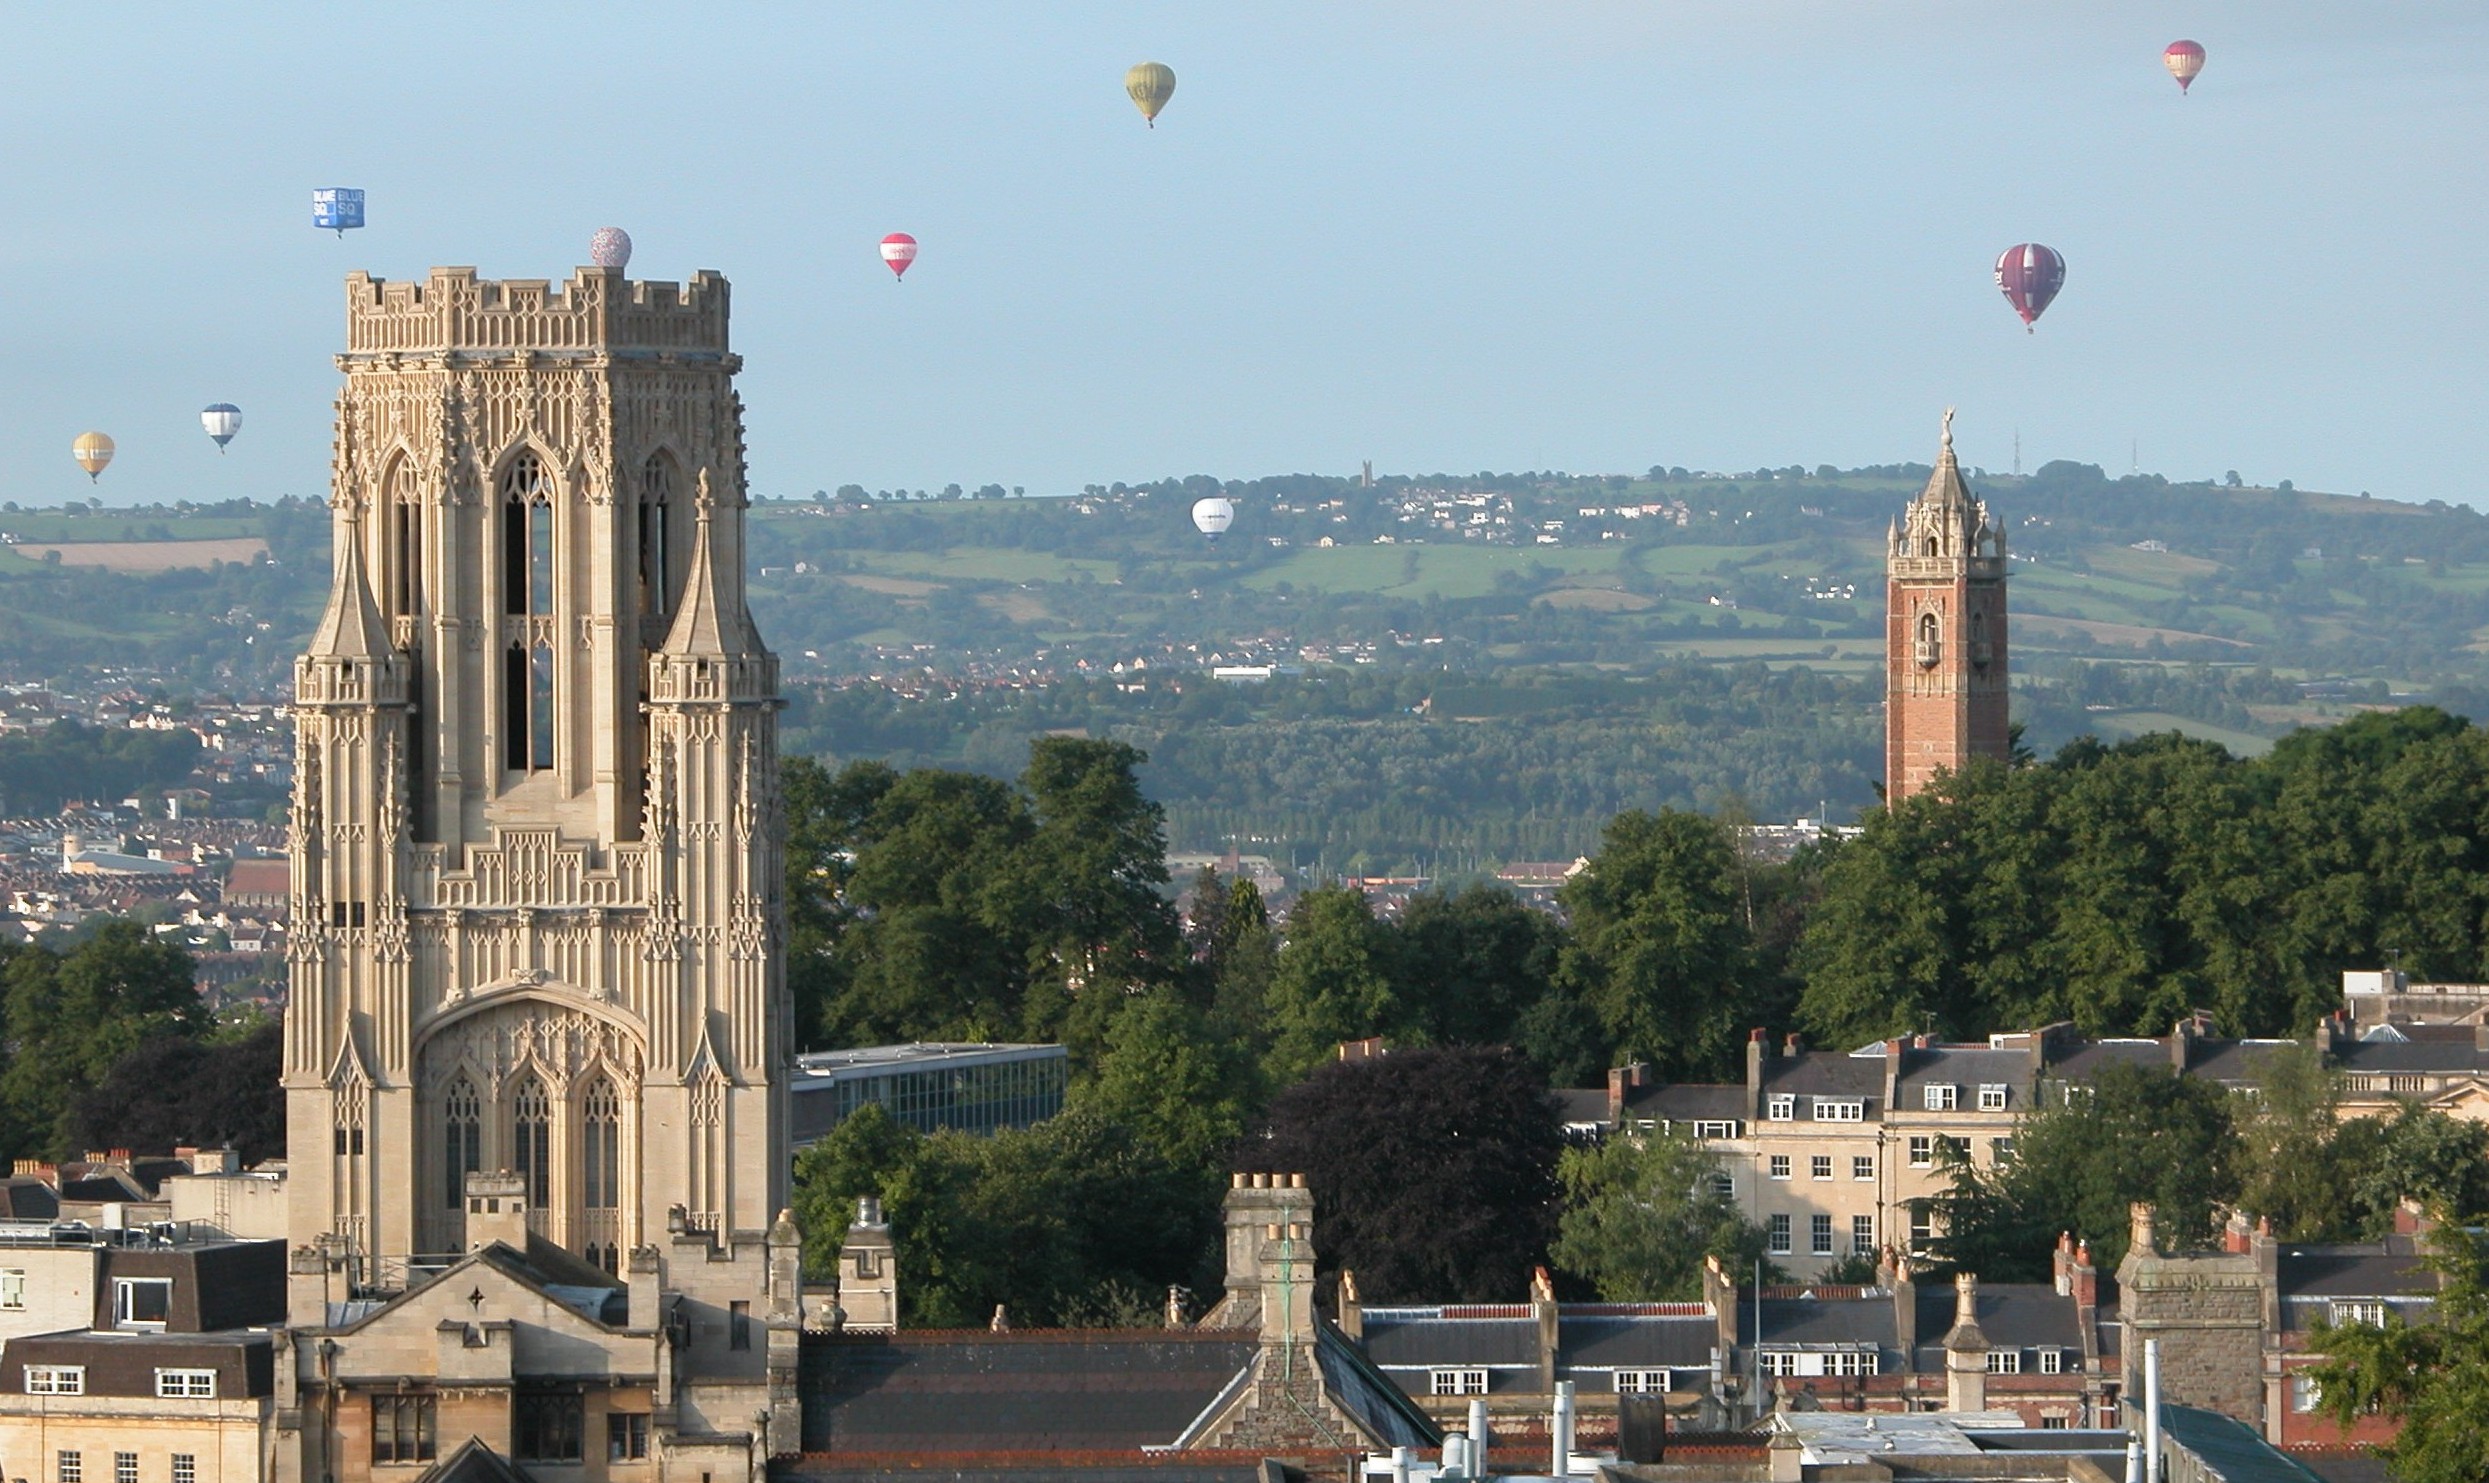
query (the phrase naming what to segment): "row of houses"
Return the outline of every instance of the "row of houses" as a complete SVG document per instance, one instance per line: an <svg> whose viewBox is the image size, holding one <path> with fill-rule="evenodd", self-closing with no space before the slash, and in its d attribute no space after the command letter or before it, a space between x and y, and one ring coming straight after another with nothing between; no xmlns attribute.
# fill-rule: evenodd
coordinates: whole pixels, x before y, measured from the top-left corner
<svg viewBox="0 0 2489 1483"><path fill-rule="evenodd" d="M1794 1034L1776 1044L1759 1028L1749 1038L1743 1082L1659 1084L1641 1064L1615 1069L1604 1088L1562 1093L1568 1125L1580 1133L1691 1136L1720 1158L1725 1191L1763 1231L1775 1264L1811 1279L1873 1263L1886 1246L1924 1255L1939 1234L1939 1205L1959 1164L1985 1171L2012 1157L2015 1129L2026 1113L2082 1097L2093 1080L2111 1065L2160 1070L2253 1094L2273 1056L2299 1047L2293 1040L2224 1037L2210 1016L2198 1011L2159 1037L2093 1038L2064 1023L1964 1043L1900 1036L1847 1051L1811 1050ZM2469 1120L2489 1120L2489 989L2467 999L2458 987L2404 986L2390 1013L2377 994L2348 993L2345 1009L2320 1024L2308 1043L2325 1066L2341 1075L2344 1116L2388 1113L2409 1101ZM2457 1023L2424 1022L2415 1015L2428 1006L2458 1011ZM2381 978L2347 975L2361 985Z"/></svg>

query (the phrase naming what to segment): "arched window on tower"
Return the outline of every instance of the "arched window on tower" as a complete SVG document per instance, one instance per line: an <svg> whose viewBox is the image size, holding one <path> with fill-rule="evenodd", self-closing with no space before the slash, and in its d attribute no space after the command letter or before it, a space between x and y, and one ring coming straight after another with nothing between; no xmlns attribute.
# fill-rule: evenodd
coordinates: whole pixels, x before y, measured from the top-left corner
<svg viewBox="0 0 2489 1483"><path fill-rule="evenodd" d="M1940 622L1936 614L1929 612L1920 614L1916 632L1916 662L1923 668L1934 668L1941 660L1941 639Z"/></svg>
<svg viewBox="0 0 2489 1483"><path fill-rule="evenodd" d="M550 1205L550 1105L542 1083L531 1075L519 1086L512 1100L513 1157L512 1167L523 1179L530 1210L541 1211Z"/></svg>
<svg viewBox="0 0 2489 1483"><path fill-rule="evenodd" d="M1972 664L1984 669L1992 660L1992 651L1985 611L1972 612L1969 633Z"/></svg>
<svg viewBox="0 0 2489 1483"><path fill-rule="evenodd" d="M504 611L513 617L548 618L554 614L555 514L552 502L552 480L535 452L523 451L512 460L502 477ZM554 766L555 666L548 635L529 623L504 655L504 766L513 771L546 770Z"/></svg>
<svg viewBox="0 0 2489 1483"><path fill-rule="evenodd" d="M462 1207L465 1197L465 1177L482 1168L482 1132L480 1099L472 1083L462 1075L452 1082L443 1102L444 1206L452 1209Z"/></svg>
<svg viewBox="0 0 2489 1483"><path fill-rule="evenodd" d="M667 609L670 586L668 541L673 489L672 471L665 454L652 454L643 466L638 514L639 562L639 609L644 616L662 617Z"/></svg>
<svg viewBox="0 0 2489 1483"><path fill-rule="evenodd" d="M583 1147L582 1167L583 1207L593 1210L616 1208L620 1203L620 1102L612 1082L601 1076L589 1089L582 1107Z"/></svg>
<svg viewBox="0 0 2489 1483"><path fill-rule="evenodd" d="M386 484L386 518L389 543L387 609L392 618L414 617L420 609L422 588L422 556L421 507L417 500L409 461L402 457L393 463Z"/></svg>
<svg viewBox="0 0 2489 1483"><path fill-rule="evenodd" d="M502 475L504 611L511 615L549 616L552 611L553 521L552 482L539 457L533 451L522 451L511 462Z"/></svg>

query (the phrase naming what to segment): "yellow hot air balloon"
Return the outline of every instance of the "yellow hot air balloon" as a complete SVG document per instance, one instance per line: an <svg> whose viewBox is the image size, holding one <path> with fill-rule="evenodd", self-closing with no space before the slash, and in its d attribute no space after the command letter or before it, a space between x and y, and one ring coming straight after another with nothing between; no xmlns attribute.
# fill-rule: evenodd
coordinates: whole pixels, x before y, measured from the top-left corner
<svg viewBox="0 0 2489 1483"><path fill-rule="evenodd" d="M1156 117L1171 97L1176 85L1176 78L1171 68L1156 62L1142 62L1129 69L1125 78L1127 92L1153 129Z"/></svg>
<svg viewBox="0 0 2489 1483"><path fill-rule="evenodd" d="M114 458L115 444L110 437L98 431L81 433L73 442L73 455L77 462L89 475L92 482Z"/></svg>

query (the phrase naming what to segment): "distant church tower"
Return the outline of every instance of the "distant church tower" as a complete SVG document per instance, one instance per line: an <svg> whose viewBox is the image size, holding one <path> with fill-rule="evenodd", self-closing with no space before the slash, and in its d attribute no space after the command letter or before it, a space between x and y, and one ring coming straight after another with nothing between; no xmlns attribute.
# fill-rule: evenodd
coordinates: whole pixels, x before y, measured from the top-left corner
<svg viewBox="0 0 2489 1483"><path fill-rule="evenodd" d="M1886 793L1893 804L1927 788L1937 775L1981 756L2004 760L2010 755L2005 532L1968 490L1955 459L1948 408L1937 464L1925 488L1889 533L1886 674Z"/></svg>
<svg viewBox="0 0 2489 1483"><path fill-rule="evenodd" d="M645 1246L704 1235L722 1255L758 1243L787 1196L786 1062L790 1043L777 813L777 664L748 619L744 590L745 467L725 280L705 271L684 287L583 268L566 284L479 281L472 269L443 268L419 284L351 275L333 460L334 582L325 616L297 665L298 775L292 810L293 932L285 1042L291 1243L328 1253L355 1286L386 1286L407 1258L469 1249L469 1175L515 1174L531 1232L617 1273Z"/></svg>

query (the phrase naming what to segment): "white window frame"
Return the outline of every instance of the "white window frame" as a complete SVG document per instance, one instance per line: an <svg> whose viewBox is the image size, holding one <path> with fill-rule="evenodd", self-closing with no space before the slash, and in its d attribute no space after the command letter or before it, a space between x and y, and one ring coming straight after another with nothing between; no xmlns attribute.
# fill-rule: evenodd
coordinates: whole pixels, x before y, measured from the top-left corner
<svg viewBox="0 0 2489 1483"><path fill-rule="evenodd" d="M1812 1179L1828 1181L1834 1178L1834 1156L1827 1154L1810 1155L1810 1175Z"/></svg>
<svg viewBox="0 0 2489 1483"><path fill-rule="evenodd" d="M1859 1122L1864 1120L1864 1100L1818 1097L1813 1100L1813 1119L1820 1122Z"/></svg>
<svg viewBox="0 0 2489 1483"><path fill-rule="evenodd" d="M1980 1084L1978 1091L1978 1109L1983 1112L2000 1112L2007 1110L2008 1094L2008 1084Z"/></svg>
<svg viewBox="0 0 2489 1483"><path fill-rule="evenodd" d="M1931 1168L1934 1163L1934 1141L1932 1135L1910 1135L1908 1149L1909 1164L1913 1168Z"/></svg>
<svg viewBox="0 0 2489 1483"><path fill-rule="evenodd" d="M82 1365L45 1365L29 1364L24 1367L24 1392L30 1395L75 1396L85 1394L86 1367Z"/></svg>
<svg viewBox="0 0 2489 1483"><path fill-rule="evenodd" d="M1735 1195L1735 1182L1733 1176L1724 1172L1711 1175L1711 1183L1714 1194L1721 1199L1733 1199Z"/></svg>
<svg viewBox="0 0 2489 1483"><path fill-rule="evenodd" d="M1435 1396L1482 1396L1488 1392L1488 1370L1483 1367L1433 1368L1429 1373L1429 1394Z"/></svg>
<svg viewBox="0 0 2489 1483"><path fill-rule="evenodd" d="M160 1398L185 1398L212 1399L217 1396L217 1372L213 1369L183 1368L159 1368L154 1371L155 1393Z"/></svg>
<svg viewBox="0 0 2489 1483"><path fill-rule="evenodd" d="M1810 1216L1810 1256L1828 1257L1834 1255L1835 1234L1834 1217L1828 1213L1817 1213Z"/></svg>
<svg viewBox="0 0 2489 1483"><path fill-rule="evenodd" d="M165 1277L115 1277L113 1283L114 1325L116 1329L155 1332L165 1331L169 1320L173 1294L173 1280ZM164 1296L165 1319L137 1319L130 1316L134 1310L133 1296L141 1287L162 1288Z"/></svg>
<svg viewBox="0 0 2489 1483"><path fill-rule="evenodd" d="M1767 1120L1776 1122L1795 1121L1795 1094L1773 1094L1767 1100Z"/></svg>
<svg viewBox="0 0 2489 1483"><path fill-rule="evenodd" d="M1870 1214L1859 1214L1852 1217L1851 1241L1853 1255L1876 1255L1875 1217Z"/></svg>
<svg viewBox="0 0 2489 1483"><path fill-rule="evenodd" d="M1827 1376L1844 1377L1875 1376L1880 1372L1880 1356L1878 1352L1863 1350L1836 1350L1824 1355L1824 1372Z"/></svg>
<svg viewBox="0 0 2489 1483"><path fill-rule="evenodd" d="M138 1455L135 1451L114 1451L113 1456L113 1473L114 1483L138 1483L139 1474Z"/></svg>
<svg viewBox="0 0 2489 1483"><path fill-rule="evenodd" d="M1695 1138L1701 1139L1734 1140L1738 1135L1736 1121L1697 1121L1694 1126Z"/></svg>
<svg viewBox="0 0 2489 1483"><path fill-rule="evenodd" d="M1799 1355L1791 1351L1766 1349L1759 1352L1757 1356L1758 1369L1765 1377L1784 1377L1797 1375Z"/></svg>
<svg viewBox="0 0 2489 1483"><path fill-rule="evenodd" d="M2038 1372L2047 1375L2063 1374L2063 1351L2059 1348L2045 1347L2037 1350L2038 1362Z"/></svg>
<svg viewBox="0 0 2489 1483"><path fill-rule="evenodd" d="M0 1310L22 1311L26 1308L25 1293L27 1275L24 1269L0 1269Z"/></svg>
<svg viewBox="0 0 2489 1483"><path fill-rule="evenodd" d="M2291 1408L2294 1413L2307 1414L2317 1411L2322 1405L2321 1385L2312 1373L2301 1370L2291 1372L2289 1379Z"/></svg>
<svg viewBox="0 0 2489 1483"><path fill-rule="evenodd" d="M170 1483L198 1483L196 1454L172 1453L171 1459Z"/></svg>
<svg viewBox="0 0 2489 1483"><path fill-rule="evenodd" d="M1986 1373L2001 1375L2017 1375L2022 1372L2020 1349L2005 1348L1988 1350L1984 1366Z"/></svg>
<svg viewBox="0 0 2489 1483"><path fill-rule="evenodd" d="M2389 1307L2381 1301L2367 1300L2335 1300L2329 1306L2329 1323L2337 1327L2352 1324L2365 1324L2378 1327L2384 1327Z"/></svg>
<svg viewBox="0 0 2489 1483"><path fill-rule="evenodd" d="M1786 1181L1792 1178L1792 1167L1791 1156L1784 1154L1772 1154L1767 1156L1767 1173L1770 1178L1777 1181Z"/></svg>
<svg viewBox="0 0 2489 1483"><path fill-rule="evenodd" d="M1614 1372L1614 1391L1621 1395L1635 1394L1646 1395L1666 1394L1671 1388L1671 1371L1664 1369L1619 1369Z"/></svg>
<svg viewBox="0 0 2489 1483"><path fill-rule="evenodd" d="M56 1450L56 1483L83 1483L83 1464L82 1451L75 1449Z"/></svg>
<svg viewBox="0 0 2489 1483"><path fill-rule="evenodd" d="M1767 1218L1767 1244L1770 1255L1792 1255L1793 1219L1788 1213L1774 1213Z"/></svg>
<svg viewBox="0 0 2489 1483"><path fill-rule="evenodd" d="M1854 1181L1871 1182L1876 1178L1875 1156L1870 1154L1852 1156L1852 1177Z"/></svg>
<svg viewBox="0 0 2489 1483"><path fill-rule="evenodd" d="M1956 1111L1958 1103L1958 1088L1954 1083L1930 1083L1923 1084L1922 1091L1923 1109L1929 1111Z"/></svg>

